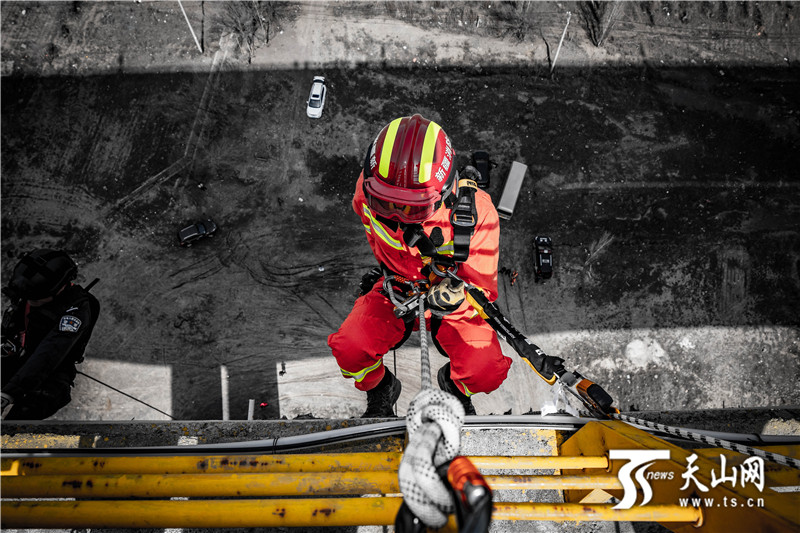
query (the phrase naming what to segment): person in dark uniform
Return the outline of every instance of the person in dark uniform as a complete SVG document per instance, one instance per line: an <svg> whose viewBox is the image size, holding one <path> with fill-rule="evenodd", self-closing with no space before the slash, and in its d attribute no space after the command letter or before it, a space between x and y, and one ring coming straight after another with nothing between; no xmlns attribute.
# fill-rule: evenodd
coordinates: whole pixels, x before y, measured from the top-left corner
<svg viewBox="0 0 800 533"><path fill-rule="evenodd" d="M47 249L38 249L24 255L14 269L11 281L2 291L13 302L2 316L2 366L1 379L2 419L7 420L40 420L51 416L71 401L71 390L77 371L75 365L81 361L99 314L100 306L96 298L81 286L73 283L77 275L77 266L66 252Z"/></svg>

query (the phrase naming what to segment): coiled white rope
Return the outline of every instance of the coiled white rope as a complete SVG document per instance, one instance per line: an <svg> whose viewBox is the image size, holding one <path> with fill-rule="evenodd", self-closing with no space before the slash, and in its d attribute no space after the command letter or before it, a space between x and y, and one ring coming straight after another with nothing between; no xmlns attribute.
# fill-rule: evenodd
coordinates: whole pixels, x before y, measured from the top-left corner
<svg viewBox="0 0 800 533"><path fill-rule="evenodd" d="M689 439L745 454L757 456L770 461L783 465L800 469L800 460L794 458L748 446L743 445L726 440L708 436L687 429L665 425L626 415L620 413L610 415L614 418L631 424L638 425L684 438Z"/></svg>
<svg viewBox="0 0 800 533"><path fill-rule="evenodd" d="M447 523L448 515L455 511L448 488L437 473L437 467L455 458L459 451L461 428L464 422L465 413L461 402L454 396L446 392L432 388L432 382L424 310L424 297L419 297L419 314L421 341L421 390L411 402L406 417L406 422L409 440L399 468L399 484L404 500L415 516L429 527L440 528Z"/></svg>

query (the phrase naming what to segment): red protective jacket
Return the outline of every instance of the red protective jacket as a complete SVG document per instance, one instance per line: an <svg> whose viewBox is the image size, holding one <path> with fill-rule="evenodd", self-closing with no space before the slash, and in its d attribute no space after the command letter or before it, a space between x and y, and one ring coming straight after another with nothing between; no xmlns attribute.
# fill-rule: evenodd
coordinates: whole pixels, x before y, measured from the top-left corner
<svg viewBox="0 0 800 533"><path fill-rule="evenodd" d="M356 389L367 391L376 386L384 375L383 355L403 340L406 329L404 322L393 315L393 305L380 290L380 280L370 292L357 299L351 312L337 331L329 336L328 343L343 375L354 380ZM494 331L465 300L459 308L441 319L434 334L437 347L451 359L450 377L467 396L479 392L490 392L498 388L506 377L512 359L504 356ZM482 289L493 302L497 297L497 277L499 229L499 218L488 194L478 189L475 194L478 219L470 244L470 251L467 261L459 265L458 275L465 281ZM352 206L361 218L372 251L377 260L395 273L410 279L421 279L424 264L416 247L410 248L404 243L401 229L388 227L377 219L368 207L362 188L363 176L358 179ZM443 207L421 225L429 236L434 227L441 228L445 243L439 247L440 253L452 252L453 231L449 219L450 210Z"/></svg>
<svg viewBox="0 0 800 533"><path fill-rule="evenodd" d="M481 288L493 302L497 297L497 275L499 251L499 217L488 193L480 189L475 192L475 202L478 218L473 235L470 241L470 253L466 262L459 264L458 275L466 282ZM395 273L411 279L419 279L423 277L421 273L424 265L416 247L411 248L405 245L401 228L393 230L379 221L369 209L363 190L363 172L357 181L356 189L352 204L354 210L360 216L365 229L370 247L377 260ZM440 250L449 248L452 255L453 228L449 220L450 210L441 206L436 213L422 224L424 230L429 236L434 227L441 228L444 238L444 243Z"/></svg>

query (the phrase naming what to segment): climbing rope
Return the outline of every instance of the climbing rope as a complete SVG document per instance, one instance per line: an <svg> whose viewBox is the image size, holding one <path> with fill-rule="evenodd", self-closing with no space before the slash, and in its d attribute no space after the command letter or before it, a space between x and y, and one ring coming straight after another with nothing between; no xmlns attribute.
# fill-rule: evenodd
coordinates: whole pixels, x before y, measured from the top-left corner
<svg viewBox="0 0 800 533"><path fill-rule="evenodd" d="M783 465L800 469L800 460L771 452L748 446L742 445L726 440L712 437L681 428L661 424L633 417L619 413L610 414L611 417L629 423L638 425L684 438L700 442L745 454L758 456L764 459Z"/></svg>
<svg viewBox="0 0 800 533"><path fill-rule="evenodd" d="M432 381L424 310L425 297L420 297L418 306L421 353L421 390L411 402L406 417L406 422L409 440L399 468L399 485L405 502L416 517L429 527L440 528L447 523L448 517L455 509L448 488L437 472L438 467L452 460L457 456L460 446L460 435L465 415L463 406L455 396L432 387Z"/></svg>
<svg viewBox="0 0 800 533"><path fill-rule="evenodd" d="M421 390L429 389L432 388L432 383L430 361L429 352L427 342L427 331L426 321L424 313L424 308L425 298L421 297L420 296L418 304L419 327L420 335L421 359Z"/></svg>

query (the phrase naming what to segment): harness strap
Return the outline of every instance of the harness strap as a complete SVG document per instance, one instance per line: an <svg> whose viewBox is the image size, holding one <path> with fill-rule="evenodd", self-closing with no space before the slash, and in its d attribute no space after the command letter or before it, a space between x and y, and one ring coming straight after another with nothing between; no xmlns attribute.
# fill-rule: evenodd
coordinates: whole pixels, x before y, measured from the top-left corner
<svg viewBox="0 0 800 533"><path fill-rule="evenodd" d="M474 195L478 188L475 181L467 178L461 178L458 183L459 191L454 205L451 209L450 221L453 229L453 235L454 251L453 260L456 262L462 262L466 261L469 255L470 240L477 223L477 210L474 199Z"/></svg>

